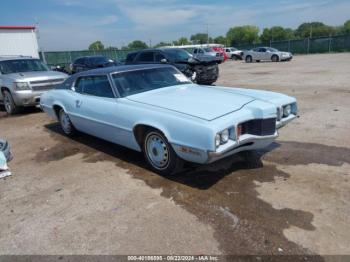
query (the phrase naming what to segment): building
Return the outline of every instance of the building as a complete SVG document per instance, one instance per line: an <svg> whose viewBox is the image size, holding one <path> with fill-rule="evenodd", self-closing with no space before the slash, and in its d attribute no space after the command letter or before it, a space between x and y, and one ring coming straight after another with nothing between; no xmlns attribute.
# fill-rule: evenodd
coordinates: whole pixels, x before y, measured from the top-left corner
<svg viewBox="0 0 350 262"><path fill-rule="evenodd" d="M35 26L0 26L0 56L16 56L20 55L25 56L31 56L39 59L39 48L38 41L36 33L36 29Z"/></svg>

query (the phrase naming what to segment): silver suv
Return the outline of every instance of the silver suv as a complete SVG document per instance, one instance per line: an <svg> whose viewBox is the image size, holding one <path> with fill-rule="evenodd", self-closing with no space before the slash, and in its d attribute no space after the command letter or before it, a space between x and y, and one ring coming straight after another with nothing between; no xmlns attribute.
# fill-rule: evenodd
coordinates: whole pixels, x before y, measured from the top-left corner
<svg viewBox="0 0 350 262"><path fill-rule="evenodd" d="M63 82L69 75L60 72L52 71L43 63L39 59L28 57L23 57L19 56L17 57L0 57L0 103L3 103L8 114L14 114L18 112L21 107L35 106L39 104L40 100L40 96L43 92L53 88L54 86Z"/></svg>

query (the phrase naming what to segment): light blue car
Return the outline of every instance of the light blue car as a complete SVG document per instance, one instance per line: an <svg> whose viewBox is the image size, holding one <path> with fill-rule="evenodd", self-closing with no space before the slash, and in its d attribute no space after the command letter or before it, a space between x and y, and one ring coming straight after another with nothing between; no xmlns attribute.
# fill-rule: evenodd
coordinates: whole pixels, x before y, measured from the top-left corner
<svg viewBox="0 0 350 262"><path fill-rule="evenodd" d="M169 65L131 65L91 70L74 75L69 78L55 89L42 94L40 102L42 109L52 117L58 119L65 134L70 136L80 131L144 153L146 159L152 169L161 174L171 174L180 170L185 161L203 164L212 162L239 152L261 149L272 143L278 137L278 129L297 117L297 106L295 98L278 93L256 90L211 86L201 86L193 83L177 69Z"/></svg>

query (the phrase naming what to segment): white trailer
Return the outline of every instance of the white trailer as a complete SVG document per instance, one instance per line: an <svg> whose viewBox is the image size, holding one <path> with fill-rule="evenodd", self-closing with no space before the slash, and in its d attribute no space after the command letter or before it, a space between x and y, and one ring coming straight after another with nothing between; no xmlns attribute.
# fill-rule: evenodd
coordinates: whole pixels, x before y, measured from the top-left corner
<svg viewBox="0 0 350 262"><path fill-rule="evenodd" d="M36 33L36 29L35 26L0 26L0 56L30 56L34 58L39 58L39 48L38 41Z"/></svg>

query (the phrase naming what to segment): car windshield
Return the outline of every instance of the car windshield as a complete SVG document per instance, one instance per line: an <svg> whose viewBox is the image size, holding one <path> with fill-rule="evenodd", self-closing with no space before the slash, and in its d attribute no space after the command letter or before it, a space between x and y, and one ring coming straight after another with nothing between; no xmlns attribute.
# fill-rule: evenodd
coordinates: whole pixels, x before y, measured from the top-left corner
<svg viewBox="0 0 350 262"><path fill-rule="evenodd" d="M1 61L0 64L0 70L2 74L6 74L17 73L25 72L44 71L49 71L49 68L43 63L38 59L16 59L14 60Z"/></svg>
<svg viewBox="0 0 350 262"><path fill-rule="evenodd" d="M278 52L278 50L274 48L265 48L271 52Z"/></svg>
<svg viewBox="0 0 350 262"><path fill-rule="evenodd" d="M205 48L203 49L207 52L211 52L214 51L210 48Z"/></svg>
<svg viewBox="0 0 350 262"><path fill-rule="evenodd" d="M148 91L152 90L166 87L170 86L187 84L192 83L183 74L176 69L172 67L165 67L163 68L157 68L137 70L118 73L113 74L112 76L121 97L124 97Z"/></svg>
<svg viewBox="0 0 350 262"><path fill-rule="evenodd" d="M175 49L169 49L165 50L165 52L172 61L187 62L190 57L191 57L189 53L186 51L181 49L177 49L173 48Z"/></svg>

